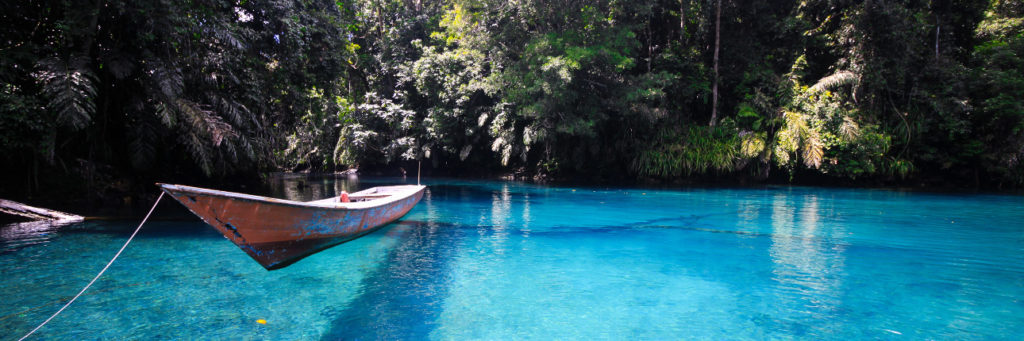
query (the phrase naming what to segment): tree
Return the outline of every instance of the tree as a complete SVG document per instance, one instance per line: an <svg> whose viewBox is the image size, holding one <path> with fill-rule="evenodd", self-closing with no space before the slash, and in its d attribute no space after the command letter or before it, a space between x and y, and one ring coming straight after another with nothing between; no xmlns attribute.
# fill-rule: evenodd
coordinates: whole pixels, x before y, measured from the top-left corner
<svg viewBox="0 0 1024 341"><path fill-rule="evenodd" d="M713 68L714 72L712 88L712 107L711 118L709 122L709 126L714 126L717 120L718 95L719 69L720 18L721 16L721 0L717 0L716 4L715 25L715 42L713 62Z"/></svg>

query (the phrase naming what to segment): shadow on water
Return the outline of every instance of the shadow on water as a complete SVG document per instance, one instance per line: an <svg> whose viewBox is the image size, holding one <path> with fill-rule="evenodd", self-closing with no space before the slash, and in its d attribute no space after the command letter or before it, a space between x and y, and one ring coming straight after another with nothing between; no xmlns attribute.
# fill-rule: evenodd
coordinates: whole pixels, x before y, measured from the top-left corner
<svg viewBox="0 0 1024 341"><path fill-rule="evenodd" d="M401 223L408 228L402 235L397 246L391 250L387 258L377 270L366 277L361 284L361 294L340 311L331 309L323 313L333 320L332 325L322 339L327 340L350 339L427 339L441 311L442 302L447 295L449 280L448 275L448 265L456 250L453 246L464 234L461 229L454 229L450 226L421 222Z"/></svg>
<svg viewBox="0 0 1024 341"><path fill-rule="evenodd" d="M452 259L458 251L458 243L478 228L452 223L401 219L390 230L402 233L398 242L378 268L363 279L360 285L360 295L345 306L327 310L323 314L331 321L331 326L321 339L326 340L353 339L426 339L437 326L443 303L449 292ZM421 204L428 212L432 210L431 201L454 201L481 200L489 197L490 191L484 188L468 189L464 186L432 185Z"/></svg>
<svg viewBox="0 0 1024 341"><path fill-rule="evenodd" d="M17 252L24 248L46 243L59 237L80 234L107 235L127 238L137 226L138 222L132 221L91 221L72 223L57 223L46 221L29 222L0 225L0 255ZM196 238L223 238L220 234L199 220L193 221L149 221L140 232L138 239L155 238L177 238L181 237Z"/></svg>

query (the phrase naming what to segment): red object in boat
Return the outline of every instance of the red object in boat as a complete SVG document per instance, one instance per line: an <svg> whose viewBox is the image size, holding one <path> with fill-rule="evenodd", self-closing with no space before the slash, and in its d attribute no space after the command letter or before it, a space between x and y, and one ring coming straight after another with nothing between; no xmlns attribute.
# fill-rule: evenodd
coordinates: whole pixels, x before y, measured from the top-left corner
<svg viewBox="0 0 1024 341"><path fill-rule="evenodd" d="M421 200L425 186L416 185L385 186L372 188L349 195L351 202L339 202L338 197L308 202L303 202L171 184L157 184L168 194L233 242L268 270L280 269L314 253L372 232L381 227L405 215Z"/></svg>

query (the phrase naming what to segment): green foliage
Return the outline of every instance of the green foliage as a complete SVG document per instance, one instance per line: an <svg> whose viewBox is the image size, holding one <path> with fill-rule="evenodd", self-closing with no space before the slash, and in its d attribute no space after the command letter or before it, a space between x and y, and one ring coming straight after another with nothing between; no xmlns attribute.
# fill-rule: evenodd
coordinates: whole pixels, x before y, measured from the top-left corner
<svg viewBox="0 0 1024 341"><path fill-rule="evenodd" d="M671 178L711 172L729 172L736 169L740 156L749 156L752 148L756 148L756 140L741 139L732 128L720 125L711 128L703 126L690 126L680 130L667 128L660 131L651 149L639 153L632 163L633 168L639 175L666 178Z"/></svg>
<svg viewBox="0 0 1024 341"><path fill-rule="evenodd" d="M604 36L592 38L598 40L590 41L574 33L550 33L539 36L527 43L521 61L505 70L501 77L504 101L517 108L515 115L528 121L528 128L536 134L533 142L552 142L559 136L594 136L610 113L606 109L610 104L604 96L608 87L623 86L623 79L617 75L633 66L633 60L625 55L633 46L632 32L625 30L613 30Z"/></svg>
<svg viewBox="0 0 1024 341"><path fill-rule="evenodd" d="M792 178L811 172L839 178L901 180L976 178L1013 186L1024 185L1024 14L1019 1L923 2L858 2L722 1L718 79L712 70L716 7L707 1L539 1L455 0L438 2L377 0L315 1L143 1L127 2L22 1L0 14L0 51L0 154L7 166L39 160L51 169L70 174L78 163L141 172L198 172L212 177L274 169L329 171L344 166L381 166L413 159L464 169L520 169L557 175L632 175L667 178L705 174L745 172L763 178L780 168ZM719 126L709 129L712 79L717 80Z"/></svg>
<svg viewBox="0 0 1024 341"><path fill-rule="evenodd" d="M360 160L376 160L385 162L406 159L418 159L422 153L430 154L430 147L424 147L415 138L410 136L410 130L415 128L416 119L415 112L407 109L394 101L381 97L375 93L365 94L365 103L359 105L350 115L355 123L346 126L342 131L341 136L346 142L346 146L341 148L340 159L356 163Z"/></svg>
<svg viewBox="0 0 1024 341"><path fill-rule="evenodd" d="M308 100L305 89L320 88L335 93L343 56L333 53L334 46L342 46L339 9L334 2L283 2L248 1L236 4L213 1L172 2L154 1L120 2L81 2L35 1L18 3L4 14L5 40L13 45L1 49L0 77L10 84L4 93L14 101L6 108L18 113L5 120L5 136L12 140L41 142L3 144L9 161L30 152L55 165L65 165L83 157L91 163L138 171L168 171L192 166L208 176L221 176L242 171L250 172L276 162L272 152L288 141L277 136L289 127L309 131L308 122L295 114L317 111L320 104ZM42 137L28 138L7 131L7 126ZM55 123L33 124L28 116ZM176 167L153 167L159 164Z"/></svg>
<svg viewBox="0 0 1024 341"><path fill-rule="evenodd" d="M1024 183L1024 107L1024 36L1024 14L1020 7L1010 7L1006 2L994 2L995 9L978 27L976 34L980 42L974 49L971 60L975 67L971 75L974 109L970 119L970 127L974 129L966 146L975 148L964 148L965 154L975 165L979 165L998 176L1000 180L1018 184Z"/></svg>
<svg viewBox="0 0 1024 341"><path fill-rule="evenodd" d="M53 120L48 117L39 97L32 94L26 94L22 88L12 84L2 84L0 88L0 147L4 153L23 153L27 155L48 160L52 159L53 145L53 133L56 127Z"/></svg>
<svg viewBox="0 0 1024 341"><path fill-rule="evenodd" d="M342 147L339 151L340 142L346 138L340 134L343 123L351 123L351 118L354 108L346 99L336 96L333 100L325 95L324 90L315 87L307 91L307 111L299 120L293 129L291 135L287 137L287 148L278 155L279 164L290 164L292 169L307 167L316 170L325 171L330 170L335 165L353 165L354 161L343 152L347 151Z"/></svg>

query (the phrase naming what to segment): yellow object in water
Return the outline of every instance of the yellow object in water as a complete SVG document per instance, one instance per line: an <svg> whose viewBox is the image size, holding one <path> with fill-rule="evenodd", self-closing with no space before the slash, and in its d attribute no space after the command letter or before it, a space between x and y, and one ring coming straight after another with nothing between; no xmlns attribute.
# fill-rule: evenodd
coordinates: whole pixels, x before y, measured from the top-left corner
<svg viewBox="0 0 1024 341"><path fill-rule="evenodd" d="M265 324L263 325L267 324L267 321L264 319L258 319L256 322L260 324Z"/></svg>

